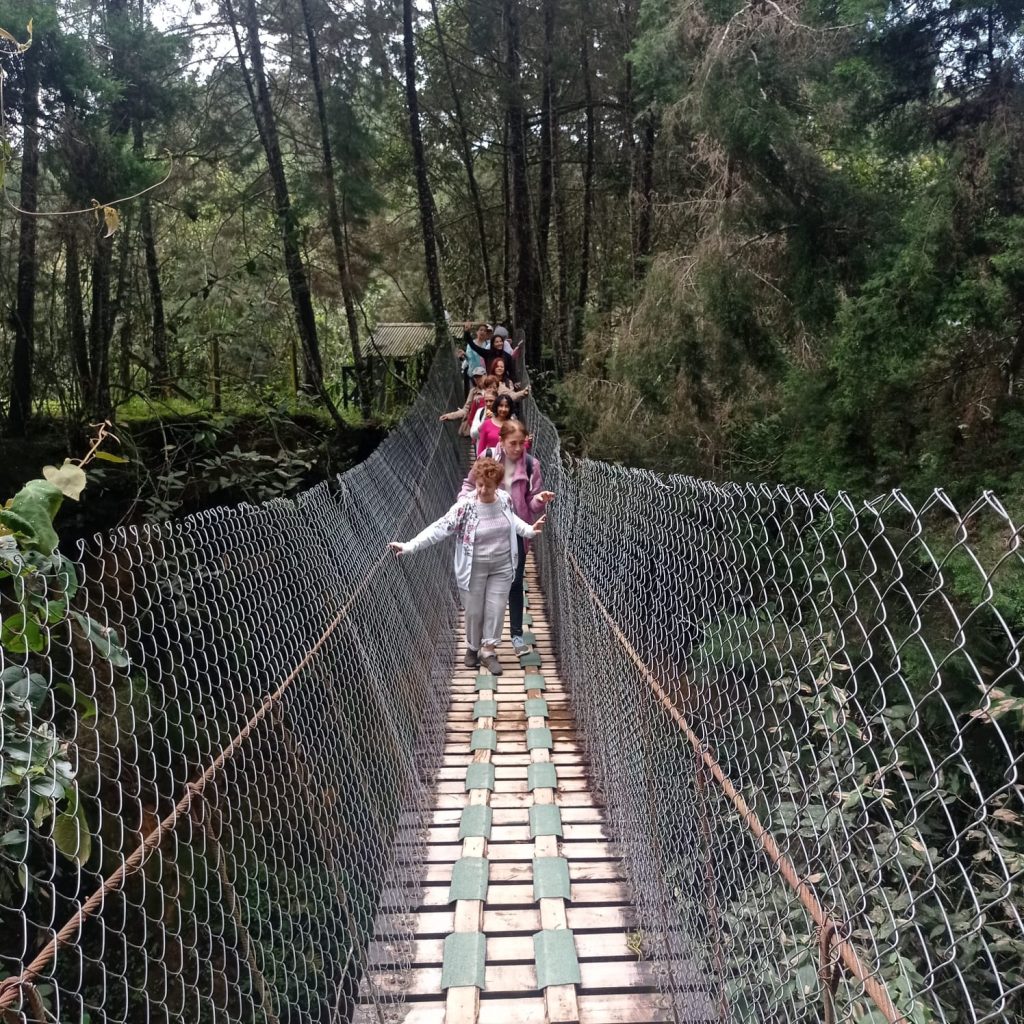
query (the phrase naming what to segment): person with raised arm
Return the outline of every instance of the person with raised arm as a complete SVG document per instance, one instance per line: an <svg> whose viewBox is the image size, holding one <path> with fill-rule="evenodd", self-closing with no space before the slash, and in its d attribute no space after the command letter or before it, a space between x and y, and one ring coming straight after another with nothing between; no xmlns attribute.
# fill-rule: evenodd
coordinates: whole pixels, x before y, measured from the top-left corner
<svg viewBox="0 0 1024 1024"><path fill-rule="evenodd" d="M440 414L439 419L443 421L461 420L458 433L468 437L478 409L486 406L488 397L497 395L497 380L489 375L484 375L480 367L474 371L474 385L470 390L463 406L459 409Z"/></svg>
<svg viewBox="0 0 1024 1024"><path fill-rule="evenodd" d="M471 470L475 482L472 490L461 495L447 513L407 542L391 542L389 546L398 556L404 556L441 541L453 533L456 538L454 570L465 616L466 650L463 663L470 668L480 666L497 676L504 672L496 653L503 630L506 604L522 558L522 538L534 538L543 530L544 516L531 523L516 515L511 495L499 489L505 470L493 458L476 459Z"/></svg>
<svg viewBox="0 0 1024 1024"><path fill-rule="evenodd" d="M539 460L526 451L528 436L525 427L519 420L505 420L499 429L500 441L498 447L484 450L482 456L496 461L502 468L501 489L510 495L516 515L526 522L532 522L543 513L545 507L555 496L553 492L543 490L542 477ZM517 569L509 594L509 611L511 644L517 657L526 652L527 646L523 640L523 577L527 545L521 535L517 543L518 550ZM476 486L475 467L462 483L461 496L472 494Z"/></svg>
<svg viewBox="0 0 1024 1024"><path fill-rule="evenodd" d="M489 374L497 380L497 389L499 394L509 394L515 402L530 394L530 386L520 389L518 385L507 373L505 356L498 356L491 361Z"/></svg>

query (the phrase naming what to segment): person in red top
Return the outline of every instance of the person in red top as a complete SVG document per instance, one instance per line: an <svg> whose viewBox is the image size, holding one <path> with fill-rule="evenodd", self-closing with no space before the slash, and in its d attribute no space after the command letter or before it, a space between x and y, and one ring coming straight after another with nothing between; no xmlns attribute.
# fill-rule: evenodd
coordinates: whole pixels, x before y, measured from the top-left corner
<svg viewBox="0 0 1024 1024"><path fill-rule="evenodd" d="M497 396L492 407L479 424L474 435L477 439L477 451L478 457L486 448L496 448L500 443L500 434L502 425L507 421L514 418L514 404L511 396L506 393Z"/></svg>

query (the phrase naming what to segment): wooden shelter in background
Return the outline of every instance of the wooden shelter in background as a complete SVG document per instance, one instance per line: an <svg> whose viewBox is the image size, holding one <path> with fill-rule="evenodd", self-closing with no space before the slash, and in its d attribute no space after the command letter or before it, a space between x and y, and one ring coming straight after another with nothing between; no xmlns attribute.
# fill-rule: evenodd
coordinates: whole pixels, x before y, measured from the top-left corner
<svg viewBox="0 0 1024 1024"><path fill-rule="evenodd" d="M377 324L363 344L363 354L372 384L372 404L377 411L386 412L393 408L398 397L412 398L419 392L429 372L435 343L435 328L433 323L390 322ZM352 365L342 367L343 404L356 403L357 389L355 369ZM461 338L462 324L452 326L453 337Z"/></svg>

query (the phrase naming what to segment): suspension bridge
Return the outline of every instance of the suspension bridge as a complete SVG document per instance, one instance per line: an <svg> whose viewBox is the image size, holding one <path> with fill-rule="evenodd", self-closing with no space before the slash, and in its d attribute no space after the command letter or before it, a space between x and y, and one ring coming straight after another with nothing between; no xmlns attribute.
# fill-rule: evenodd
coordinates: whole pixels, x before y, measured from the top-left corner
<svg viewBox="0 0 1024 1024"><path fill-rule="evenodd" d="M916 501L897 491L868 502L766 486L719 485L575 459L561 452L556 429L531 402L525 410L554 505L527 572L530 654L500 677L455 668L459 613L446 546L397 562L386 549L447 510L465 471L465 450L437 413L458 404L462 384L442 357L405 420L366 462L294 500L216 510L161 526L116 531L81 547L75 607L116 633L128 653L123 665L99 657L58 623L45 627L45 655L0 653L6 715L49 753L30 779L6 742L0 836L0 1014L6 1022L120 1022L451 1022L954 1024L1020 1021L1024 1006L1022 786L1021 536L1010 512L990 493L961 510L941 491ZM53 797L58 781L71 796L31 814L18 786ZM21 699L21 679L43 679L37 697Z"/></svg>

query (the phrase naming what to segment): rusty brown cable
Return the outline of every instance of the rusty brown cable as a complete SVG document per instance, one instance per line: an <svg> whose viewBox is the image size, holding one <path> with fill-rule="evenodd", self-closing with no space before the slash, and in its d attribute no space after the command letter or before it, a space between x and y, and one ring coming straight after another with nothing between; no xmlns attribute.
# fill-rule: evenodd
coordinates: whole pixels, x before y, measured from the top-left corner
<svg viewBox="0 0 1024 1024"><path fill-rule="evenodd" d="M828 927L820 929L819 938L819 978L821 982L824 1009L823 1024L836 1024L835 996L840 976L839 961L832 955L833 943L838 933L838 926L833 921Z"/></svg>
<svg viewBox="0 0 1024 1024"><path fill-rule="evenodd" d="M712 776L736 809L740 816L823 934L842 935L838 923L823 907L810 884L800 877L796 867L726 775L717 760L691 728L687 719L651 672L646 663L624 635L570 552L564 551L567 562L579 578L607 623L612 634L648 683L663 706L690 742L698 756L710 770ZM906 1015L897 1010L884 983L862 960L851 944L844 938L838 938L835 947L844 966L862 985L865 993L890 1024L910 1024Z"/></svg>

